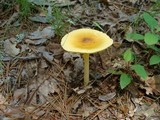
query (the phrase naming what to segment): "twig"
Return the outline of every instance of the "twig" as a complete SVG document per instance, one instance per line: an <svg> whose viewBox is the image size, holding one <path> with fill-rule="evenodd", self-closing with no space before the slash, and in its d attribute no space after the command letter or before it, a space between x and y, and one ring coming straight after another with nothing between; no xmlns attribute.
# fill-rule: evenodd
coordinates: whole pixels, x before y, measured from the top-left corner
<svg viewBox="0 0 160 120"><path fill-rule="evenodd" d="M89 119L92 120L99 114L109 107L109 104L106 105L101 109L91 118Z"/></svg>
<svg viewBox="0 0 160 120"><path fill-rule="evenodd" d="M14 57L16 58L10 57L2 58L2 61L5 62L12 61L16 59L20 60L24 60L24 61L38 59L42 57L40 56L26 56L24 57Z"/></svg>

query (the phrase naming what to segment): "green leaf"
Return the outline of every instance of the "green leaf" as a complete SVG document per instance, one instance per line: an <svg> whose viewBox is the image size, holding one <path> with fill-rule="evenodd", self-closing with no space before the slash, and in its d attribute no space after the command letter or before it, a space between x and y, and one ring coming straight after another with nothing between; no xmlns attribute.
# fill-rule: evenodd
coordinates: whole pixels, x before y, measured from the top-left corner
<svg viewBox="0 0 160 120"><path fill-rule="evenodd" d="M121 89L123 89L128 85L131 83L131 79L132 79L130 75L128 74L123 73L122 75L121 73L120 80L120 85Z"/></svg>
<svg viewBox="0 0 160 120"><path fill-rule="evenodd" d="M156 32L160 32L160 27L159 25L156 29Z"/></svg>
<svg viewBox="0 0 160 120"><path fill-rule="evenodd" d="M146 47L149 48L155 51L156 52L160 52L160 48L158 48L158 47L153 45L152 47L151 45Z"/></svg>
<svg viewBox="0 0 160 120"><path fill-rule="evenodd" d="M157 43L158 43L159 36L156 34L152 34L154 33L147 32L146 34L145 32L144 40L147 45L153 45Z"/></svg>
<svg viewBox="0 0 160 120"><path fill-rule="evenodd" d="M140 34L136 33L129 33L127 34L126 35L127 39L139 40L143 40L144 38L144 36Z"/></svg>
<svg viewBox="0 0 160 120"><path fill-rule="evenodd" d="M145 21L152 31L158 24L158 21L149 14L150 13L144 12L143 15L143 17Z"/></svg>
<svg viewBox="0 0 160 120"><path fill-rule="evenodd" d="M160 63L160 56L156 55L152 55L149 62L151 64L149 65L154 65Z"/></svg>
<svg viewBox="0 0 160 120"><path fill-rule="evenodd" d="M146 71L143 66L139 64L134 64L136 65L132 65L132 69L136 72L136 74L143 78L145 81L147 77L147 75Z"/></svg>
<svg viewBox="0 0 160 120"><path fill-rule="evenodd" d="M104 31L104 30L100 25L98 22L93 21L93 25L91 26L94 26L100 29L100 30Z"/></svg>
<svg viewBox="0 0 160 120"><path fill-rule="evenodd" d="M133 60L133 54L131 50L131 48L128 49L124 52L123 57L126 62L128 62L132 60Z"/></svg>

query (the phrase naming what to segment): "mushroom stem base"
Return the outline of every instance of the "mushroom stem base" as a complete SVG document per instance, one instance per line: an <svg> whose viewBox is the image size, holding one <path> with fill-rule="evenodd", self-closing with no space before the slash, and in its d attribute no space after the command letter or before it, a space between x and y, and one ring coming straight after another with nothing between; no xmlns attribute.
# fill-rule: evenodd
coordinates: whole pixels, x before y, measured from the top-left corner
<svg viewBox="0 0 160 120"><path fill-rule="evenodd" d="M89 54L85 53L83 54L84 62L84 86L87 86L89 82Z"/></svg>

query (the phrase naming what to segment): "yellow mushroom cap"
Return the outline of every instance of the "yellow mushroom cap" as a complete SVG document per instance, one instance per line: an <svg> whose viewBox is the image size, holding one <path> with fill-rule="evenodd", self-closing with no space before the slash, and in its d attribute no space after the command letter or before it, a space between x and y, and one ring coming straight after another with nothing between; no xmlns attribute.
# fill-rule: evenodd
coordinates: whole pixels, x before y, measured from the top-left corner
<svg viewBox="0 0 160 120"><path fill-rule="evenodd" d="M113 44L113 40L107 35L104 33L97 30L95 30L87 28L81 28L83 29L78 29L71 32L67 34L62 38L61 45L62 46L64 50L72 52L81 53L95 53L103 50L107 48Z"/></svg>

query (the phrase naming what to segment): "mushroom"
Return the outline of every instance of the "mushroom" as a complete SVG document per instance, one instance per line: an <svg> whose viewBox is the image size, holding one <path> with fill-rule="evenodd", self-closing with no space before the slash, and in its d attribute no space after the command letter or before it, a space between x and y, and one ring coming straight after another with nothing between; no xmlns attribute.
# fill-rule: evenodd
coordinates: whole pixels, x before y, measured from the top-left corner
<svg viewBox="0 0 160 120"><path fill-rule="evenodd" d="M74 30L64 36L61 41L61 45L63 49L69 52L81 53L83 54L84 64L84 85L87 86L89 82L89 54L95 53L103 50L107 48L113 44L113 40L107 35L104 33L97 30L92 29L88 28L82 28L80 29Z"/></svg>

